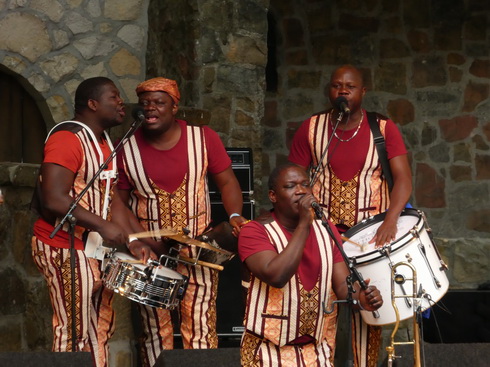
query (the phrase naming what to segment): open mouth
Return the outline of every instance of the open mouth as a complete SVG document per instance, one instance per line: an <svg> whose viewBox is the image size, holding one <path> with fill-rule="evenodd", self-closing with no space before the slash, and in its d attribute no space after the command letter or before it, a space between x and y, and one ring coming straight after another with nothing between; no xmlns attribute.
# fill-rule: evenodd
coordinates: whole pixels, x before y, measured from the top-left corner
<svg viewBox="0 0 490 367"><path fill-rule="evenodd" d="M158 117L154 116L146 116L146 122L152 124L152 123L156 123L158 121Z"/></svg>

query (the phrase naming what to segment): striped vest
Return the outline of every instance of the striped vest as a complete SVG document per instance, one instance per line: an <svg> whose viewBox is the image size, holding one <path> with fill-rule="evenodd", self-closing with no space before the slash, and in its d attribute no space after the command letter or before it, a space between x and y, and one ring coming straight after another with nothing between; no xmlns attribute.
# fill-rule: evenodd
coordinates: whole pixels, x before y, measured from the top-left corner
<svg viewBox="0 0 490 367"><path fill-rule="evenodd" d="M180 231L184 228L188 228L192 237L201 234L210 222L210 203L207 180L207 171L208 163L204 132L199 126L187 126L187 153L189 169L183 181L175 191L170 193L158 187L145 172L141 155L135 138L133 135L124 146L124 158L123 163L125 172L133 188L130 194L130 206L142 225L148 230L155 230L170 227Z"/></svg>
<svg viewBox="0 0 490 367"><path fill-rule="evenodd" d="M268 285L252 275L248 291L245 315L245 327L248 331L281 347L303 335L309 335L315 339L317 344L326 338L324 325L325 317L323 310L323 303L327 304L331 283L333 263L332 256L332 246L328 233L319 221L314 221L313 226L320 251L321 269L318 280L314 288L309 291L305 291L297 273L292 277L286 286L280 289ZM271 241L276 247L279 254L286 248L288 242L284 233L276 221L263 225Z"/></svg>
<svg viewBox="0 0 490 367"><path fill-rule="evenodd" d="M81 193L103 164L105 160L97 139L91 129L83 123L76 121L65 121L56 125L48 134L46 141L54 132L61 131L72 131L81 143L83 154L81 167L77 173L71 190L70 195L75 198ZM112 164L112 169L103 171L99 177L80 200L79 205L91 212L105 219L108 217L110 200L117 173L116 157L114 157ZM75 230L75 236L80 239L84 239L85 228L77 226ZM112 151L113 147L109 135L104 131L105 138ZM64 224L63 229L68 231L68 223ZM58 218L56 221L57 224L61 218ZM109 186L109 190L105 189Z"/></svg>
<svg viewBox="0 0 490 367"><path fill-rule="evenodd" d="M358 174L348 181L344 181L336 176L330 164L324 169L319 170L318 178L313 188L314 195L324 204L328 205L328 217L335 224L343 224L350 227L364 219L386 211L389 205L389 191L386 181L382 175L382 169L371 132L369 146L364 165ZM330 137L328 133L328 112L311 116L309 128L309 142L314 166L318 165L326 145ZM379 119L381 134L385 135L386 120ZM328 152L323 161L328 162Z"/></svg>

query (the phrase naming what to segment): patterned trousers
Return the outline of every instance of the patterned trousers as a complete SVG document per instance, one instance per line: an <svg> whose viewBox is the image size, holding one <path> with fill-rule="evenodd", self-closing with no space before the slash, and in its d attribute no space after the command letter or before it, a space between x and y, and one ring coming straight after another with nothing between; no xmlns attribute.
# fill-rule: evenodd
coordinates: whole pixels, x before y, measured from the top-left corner
<svg viewBox="0 0 490 367"><path fill-rule="evenodd" d="M374 326L366 324L363 320L359 312L354 311L352 319L353 325L352 324L353 335L354 363L355 367L376 367L378 364L379 352L381 341L381 334L382 328L379 326Z"/></svg>
<svg viewBox="0 0 490 367"><path fill-rule="evenodd" d="M187 289L179 307L180 315L180 327L184 349L206 349L218 347L218 339L216 329L216 301L218 281L218 271L204 266L188 266L178 263L177 272L189 277ZM147 367L153 366L162 350L173 349L173 334L174 330L170 311L166 309L160 309L138 304L140 312L142 325L141 352L142 366Z"/></svg>
<svg viewBox="0 0 490 367"><path fill-rule="evenodd" d="M76 342L75 351L91 352L95 367L108 367L108 341L114 332L115 316L112 308L113 292L102 286L100 264L98 260L86 257L84 252L76 249L75 292L76 311L75 315L76 325ZM53 311L53 339L52 352L72 352L72 310L70 250L52 247L33 237L31 244L33 260L47 282Z"/></svg>
<svg viewBox="0 0 490 367"><path fill-rule="evenodd" d="M264 339L259 338L249 332L245 332L241 344L241 365L245 367L328 367L332 366L330 359L330 351L326 338L320 344L311 343L300 346L287 345L280 347Z"/></svg>

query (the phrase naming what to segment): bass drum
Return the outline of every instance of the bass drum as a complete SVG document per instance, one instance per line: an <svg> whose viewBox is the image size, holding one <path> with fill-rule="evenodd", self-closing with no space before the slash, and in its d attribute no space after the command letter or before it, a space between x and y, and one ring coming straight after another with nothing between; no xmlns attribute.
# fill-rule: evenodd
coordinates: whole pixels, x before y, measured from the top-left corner
<svg viewBox="0 0 490 367"><path fill-rule="evenodd" d="M408 262L415 268L417 281L416 287L422 311L426 310L442 298L448 289L449 283L445 272L447 268L430 236L430 231L422 211L406 208L401 214L397 223L397 232L396 239L390 244L380 248L368 243L374 236L385 218L385 213L380 214L362 221L343 234L347 239L343 245L344 251L354 262L356 267L365 279L371 279L370 285L375 285L380 291L384 302L382 307L378 309L379 317L375 318L372 312L366 311L361 311L361 315L367 324L376 325L386 325L396 322L396 316L392 301L392 279L391 272L393 266L400 262ZM401 321L413 316L417 303L413 299L413 273L408 266L398 266L396 270L397 280L394 292L397 297L406 294L411 298L396 298L396 303Z"/></svg>

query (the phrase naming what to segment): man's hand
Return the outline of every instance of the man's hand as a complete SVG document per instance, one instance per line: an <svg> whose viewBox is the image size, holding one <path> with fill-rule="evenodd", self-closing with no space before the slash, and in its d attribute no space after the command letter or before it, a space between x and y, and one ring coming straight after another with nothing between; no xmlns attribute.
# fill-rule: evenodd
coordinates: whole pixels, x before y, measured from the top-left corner
<svg viewBox="0 0 490 367"><path fill-rule="evenodd" d="M385 245L390 243L396 239L397 227L397 221L391 221L386 218L378 229L375 235L368 243L375 243L375 247L381 247Z"/></svg>
<svg viewBox="0 0 490 367"><path fill-rule="evenodd" d="M153 260L158 260L158 259L155 253L151 250L150 246L147 245L141 241L137 240L134 240L129 243L128 244L128 248L132 255L143 262L145 265L149 261L147 260L151 258Z"/></svg>
<svg viewBox="0 0 490 367"><path fill-rule="evenodd" d="M104 221L104 223L98 231L97 231L107 244L117 247L123 245L127 242L127 236L126 232L121 226L114 222Z"/></svg>
<svg viewBox="0 0 490 367"><path fill-rule="evenodd" d="M380 308L383 304L383 300L380 291L374 286L368 286L366 290L361 289L359 295L359 302L362 309L369 311L374 311ZM366 279L365 282L367 286L371 279Z"/></svg>
<svg viewBox="0 0 490 367"><path fill-rule="evenodd" d="M241 215L239 216L233 216L229 221L230 224L233 228L232 232L235 237L238 237L239 234L242 226L251 221L249 220L248 220L242 216Z"/></svg>

